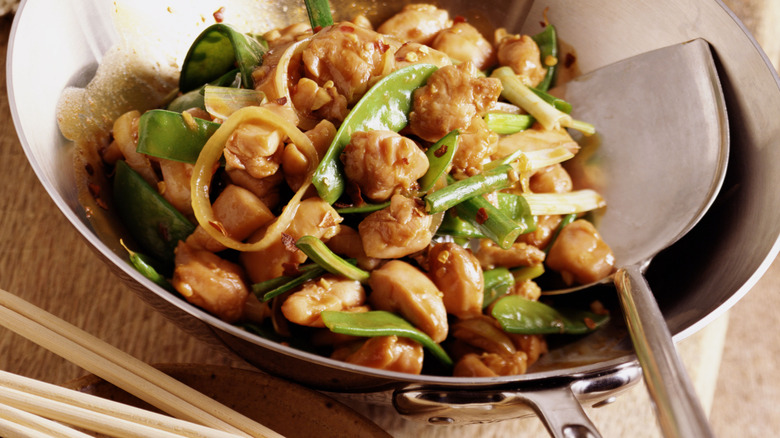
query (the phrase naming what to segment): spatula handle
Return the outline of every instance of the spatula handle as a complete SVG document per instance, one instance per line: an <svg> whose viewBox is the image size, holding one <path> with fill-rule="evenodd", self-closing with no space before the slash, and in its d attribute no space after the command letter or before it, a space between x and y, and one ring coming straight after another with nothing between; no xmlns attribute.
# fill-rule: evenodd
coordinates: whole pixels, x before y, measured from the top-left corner
<svg viewBox="0 0 780 438"><path fill-rule="evenodd" d="M667 438L705 438L714 436L706 416L696 395L683 365L675 349L670 332L651 290L638 265L619 269L615 276L615 282L628 329L631 336L636 354L642 367L645 383L656 408L656 412L662 431Z"/></svg>

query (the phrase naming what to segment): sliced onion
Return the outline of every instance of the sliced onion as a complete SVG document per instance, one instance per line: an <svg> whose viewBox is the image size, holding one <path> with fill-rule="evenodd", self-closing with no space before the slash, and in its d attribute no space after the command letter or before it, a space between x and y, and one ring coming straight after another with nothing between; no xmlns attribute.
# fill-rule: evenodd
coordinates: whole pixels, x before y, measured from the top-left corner
<svg viewBox="0 0 780 438"><path fill-rule="evenodd" d="M194 166L191 184L192 205L195 216L200 226L212 237L225 246L239 251L250 252L263 250L281 237L281 233L288 228L294 217L303 195L311 183L311 177L318 162L317 153L310 139L292 123L272 111L262 107L245 107L234 112L212 135L202 150ZM226 143L232 133L243 123L262 123L270 125L283 131L287 136L309 159L309 167L306 180L283 209L282 213L268 229L262 239L253 243L245 243L234 239L224 234L219 223L215 217L210 201L209 192L214 170L222 155Z"/></svg>
<svg viewBox="0 0 780 438"><path fill-rule="evenodd" d="M239 109L250 106L257 106L267 102L267 100L264 92L251 89L206 85L204 91L204 101L207 112L216 119L225 120L232 114Z"/></svg>

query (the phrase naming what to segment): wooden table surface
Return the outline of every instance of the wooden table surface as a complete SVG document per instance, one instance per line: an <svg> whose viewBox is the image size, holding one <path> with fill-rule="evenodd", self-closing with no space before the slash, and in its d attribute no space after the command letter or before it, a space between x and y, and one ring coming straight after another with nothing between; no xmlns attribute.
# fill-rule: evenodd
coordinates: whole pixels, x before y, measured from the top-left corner
<svg viewBox="0 0 780 438"><path fill-rule="evenodd" d="M46 194L27 162L11 122L6 87L1 87L0 93L0 170L6 185L0 194L0 288L10 291L93 334L136 357L150 363L203 363L248 367L241 361L218 354L181 331L139 299L109 271L66 220ZM678 346L706 409L710 410L713 427L719 436L773 436L780 428L780 418L773 414L780 402L780 382L774 364L780 352L780 337L764 329L777 327L780 319L776 310L780 304L780 262L776 262L753 290L728 313ZM0 328L0 369L53 383L63 383L85 374L84 370L7 330ZM537 419L509 421L497 424L450 428L412 424L398 418L385 408L371 408L357 405L358 409L396 436L547 436ZM611 405L588 412L605 437L659 437L649 400L642 385L636 385ZM778 0L732 0L727 2L754 32L773 61L780 61ZM0 56L4 65L12 16L0 17ZM6 70L2 67L0 74L4 79Z"/></svg>

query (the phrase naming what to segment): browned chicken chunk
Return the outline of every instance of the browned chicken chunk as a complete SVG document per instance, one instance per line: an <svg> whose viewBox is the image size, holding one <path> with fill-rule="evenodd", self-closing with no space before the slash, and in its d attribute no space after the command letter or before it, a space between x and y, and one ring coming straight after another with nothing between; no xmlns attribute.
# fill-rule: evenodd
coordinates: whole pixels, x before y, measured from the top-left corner
<svg viewBox="0 0 780 438"><path fill-rule="evenodd" d="M403 257L421 250L428 246L433 236L432 226L432 216L425 213L415 200L401 195L393 195L390 206L370 214L359 224L358 229L365 253L370 257L386 259Z"/></svg>
<svg viewBox="0 0 780 438"><path fill-rule="evenodd" d="M438 243L429 250L428 257L430 277L436 285L443 293L443 301L447 312L461 318L475 317L482 313L483 293L484 282L481 267L479 262L470 250L454 243Z"/></svg>
<svg viewBox="0 0 780 438"><path fill-rule="evenodd" d="M380 25L377 30L378 32L395 36L404 41L409 41L422 44L429 45L440 31L451 26L452 24L447 11L428 4L411 4L406 6L398 13Z"/></svg>
<svg viewBox="0 0 780 438"><path fill-rule="evenodd" d="M473 26L466 22L458 22L450 28L440 31L436 36L431 45L436 49L448 54L453 59L460 62L473 62L479 70L484 70L495 64L496 60L496 56L495 51L491 43Z"/></svg>
<svg viewBox="0 0 780 438"><path fill-rule="evenodd" d="M546 260L547 265L552 269L559 272L567 284L586 284L600 280L613 272L615 263L614 255L608 245L604 242L594 226L587 220L579 219L564 227L551 247Z"/></svg>

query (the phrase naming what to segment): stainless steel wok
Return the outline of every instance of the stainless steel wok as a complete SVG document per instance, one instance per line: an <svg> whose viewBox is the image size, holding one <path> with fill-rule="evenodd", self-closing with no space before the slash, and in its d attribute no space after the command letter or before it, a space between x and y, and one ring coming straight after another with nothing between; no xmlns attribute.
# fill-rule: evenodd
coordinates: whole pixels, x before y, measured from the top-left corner
<svg viewBox="0 0 780 438"><path fill-rule="evenodd" d="M299 351L256 336L226 324L152 284L126 263L126 256L115 238L120 233L107 213L94 209L87 214L79 199L72 160L74 145L60 134L56 118L57 100L66 86L84 86L92 79L103 56L120 39L111 22L112 1L23 2L14 21L8 57L8 91L14 122L29 161L52 199L87 242L142 299L203 341L229 349L263 370L322 390L371 395L371 399L394 404L401 414L433 422L463 423L541 414L552 434L563 434L567 424L588 424L580 406L601 402L642 377L619 314L606 328L585 337L568 340L551 338L552 351L523 376L469 379L393 373L355 366ZM473 2L455 0L439 2L482 28L503 26L515 31L536 32L544 13L557 27L562 40L575 48L582 73L636 54L701 37L711 44L727 101L732 143L725 184L710 211L691 233L655 258L646 274L675 341L693 334L737 302L756 282L778 253L780 197L780 80L752 37L719 0L659 0L654 2L576 1L481 1L477 11ZM401 2L374 3L332 0L334 9L349 18L361 7L372 20L380 21L401 7ZM301 2L268 2L266 18L277 25L307 20ZM145 12L150 21L166 13L166 4L185 9L187 1L151 2ZM609 286L591 292L614 309L614 290ZM575 426L568 433L584 430Z"/></svg>

